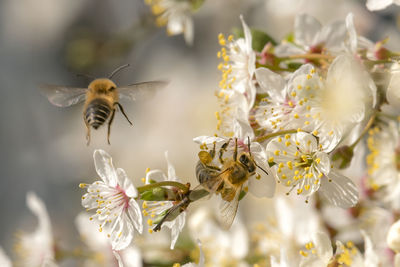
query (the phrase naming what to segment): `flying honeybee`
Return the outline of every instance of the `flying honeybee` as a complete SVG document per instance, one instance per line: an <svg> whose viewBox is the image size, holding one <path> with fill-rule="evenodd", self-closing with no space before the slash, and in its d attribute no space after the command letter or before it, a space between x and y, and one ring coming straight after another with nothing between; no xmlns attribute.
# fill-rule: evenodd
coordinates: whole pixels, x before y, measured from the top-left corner
<svg viewBox="0 0 400 267"><path fill-rule="evenodd" d="M211 193L219 194L222 200L220 207L222 227L229 229L234 220L238 208L239 198L245 183L252 176L256 174L256 167L259 167L263 171L268 174L265 170L260 167L255 161L250 150L250 141L248 138L248 152L243 152L238 156L238 148L237 139L235 139L235 145L232 159L223 160L223 155L226 151L231 139L222 145L219 151L219 161L223 167L220 167L212 163L216 153L215 142L212 150L208 152L203 150L198 153L199 160L196 166L196 176L201 186Z"/></svg>
<svg viewBox="0 0 400 267"><path fill-rule="evenodd" d="M89 84L88 88L78 88L53 85L41 85L41 91L53 105L60 107L67 107L85 101L83 112L83 117L87 130L87 146L90 142L90 132L91 128L96 130L108 120L108 128L107 139L109 145L110 143L110 132L115 113L118 108L130 124L133 125L125 113L123 108L119 101L120 97L135 100L136 97L148 93L153 90L166 86L168 82L162 81L152 81L133 84L127 86L119 87L111 80L114 75L124 68L128 67L129 63L118 68L111 73L108 78L101 78L95 79Z"/></svg>

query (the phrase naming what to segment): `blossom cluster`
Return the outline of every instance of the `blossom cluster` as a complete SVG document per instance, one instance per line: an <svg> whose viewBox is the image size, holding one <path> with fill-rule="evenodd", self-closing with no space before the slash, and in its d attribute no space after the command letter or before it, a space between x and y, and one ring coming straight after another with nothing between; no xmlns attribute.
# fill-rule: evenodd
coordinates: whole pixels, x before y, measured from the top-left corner
<svg viewBox="0 0 400 267"><path fill-rule="evenodd" d="M199 147L193 172L198 183L192 185L179 177L166 152L167 171L146 169L143 179L131 178L123 169L115 167L111 156L104 150L96 149L93 155L95 169L100 179L78 185L84 192L80 200L85 211L76 216L75 224L86 248L68 253L57 247L49 217L44 203L33 193L27 194L27 206L38 218L38 227L32 234L20 233L16 246L21 266L57 266L61 260L69 255L84 259L83 266L140 266L153 263L161 265L187 263L183 266L291 266L400 266L400 221L396 222L400 209L400 65L395 61L398 54L385 47L385 40L374 42L358 34L351 13L344 18L324 26L312 16L303 13L296 17L293 34L278 42L264 32L251 29L240 15L242 30L236 35L218 34L218 42L221 47L216 56L221 61L216 68L222 73L215 95L220 108L216 113L216 132L195 137L193 140ZM190 13L200 6L203 1L147 0L158 26L166 25L168 34L183 34L187 43L193 43L193 25ZM241 210L242 200L252 202L249 206L267 214L263 219L245 219ZM163 260L163 251L156 246L167 238L167 249L180 252L180 257ZM366 5L371 9L381 9L395 1L386 1L386 5L370 0ZM11 266L10 260L0 248L0 266ZM213 199L220 204L214 212L206 208ZM266 197L270 203L268 208L253 203L263 203ZM195 210L193 202L202 206ZM185 226L190 230L185 234Z"/></svg>

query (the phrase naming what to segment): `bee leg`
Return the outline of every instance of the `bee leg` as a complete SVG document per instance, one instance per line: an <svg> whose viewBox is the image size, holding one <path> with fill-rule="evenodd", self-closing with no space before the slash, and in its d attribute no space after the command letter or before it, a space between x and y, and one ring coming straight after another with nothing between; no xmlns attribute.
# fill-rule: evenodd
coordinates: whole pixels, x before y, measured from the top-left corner
<svg viewBox="0 0 400 267"><path fill-rule="evenodd" d="M112 112L110 119L108 123L108 127L107 138L108 143L110 146L110 135L111 125L113 121L115 113L115 109L113 109Z"/></svg>
<svg viewBox="0 0 400 267"><path fill-rule="evenodd" d="M122 106L119 102L115 102L114 105L114 106L117 105L122 113L129 123L133 126L133 124L129 119L124 111L123 107Z"/></svg>
<svg viewBox="0 0 400 267"><path fill-rule="evenodd" d="M91 128L90 130L90 125L88 124L86 120L85 119L85 123L87 130L86 138L87 142L87 146L89 146L90 142L91 133L90 132Z"/></svg>
<svg viewBox="0 0 400 267"><path fill-rule="evenodd" d="M213 145L213 149L212 150L211 149L209 153L212 159L214 159L216 151L216 144L214 141Z"/></svg>
<svg viewBox="0 0 400 267"><path fill-rule="evenodd" d="M222 145L219 151L219 160L222 165L224 162L222 158L224 153L225 152L226 152L228 146L231 140L231 137L227 142Z"/></svg>
<svg viewBox="0 0 400 267"><path fill-rule="evenodd" d="M238 155L237 146L237 138L235 138L235 147L233 155L234 162L235 161L237 160L237 153Z"/></svg>

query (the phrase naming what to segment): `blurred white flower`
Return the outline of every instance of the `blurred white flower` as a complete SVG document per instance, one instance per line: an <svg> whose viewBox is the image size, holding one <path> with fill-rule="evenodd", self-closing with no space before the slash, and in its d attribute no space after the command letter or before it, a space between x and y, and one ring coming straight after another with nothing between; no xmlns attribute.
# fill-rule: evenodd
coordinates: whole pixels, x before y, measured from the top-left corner
<svg viewBox="0 0 400 267"><path fill-rule="evenodd" d="M400 5L400 0L367 0L366 7L371 11L375 11L384 9L390 5L394 4L396 5Z"/></svg>
<svg viewBox="0 0 400 267"><path fill-rule="evenodd" d="M183 265L182 267L204 267L205 265L205 259L204 254L202 248L202 244L200 240L197 240L197 243L199 247L199 262L198 264L191 262L188 263ZM176 264L178 265L173 265L173 267L180 267L180 265Z"/></svg>
<svg viewBox="0 0 400 267"><path fill-rule="evenodd" d="M187 44L192 45L194 37L194 28L192 18L192 6L189 1L175 0L145 0L145 3L151 6L152 11L154 15L158 16L156 20L157 26L161 27L166 25L168 35L173 35L184 34L184 37Z"/></svg>
<svg viewBox="0 0 400 267"><path fill-rule="evenodd" d="M336 243L336 251L334 255L330 238L324 233L317 233L313 235L312 242L307 243L305 246L306 250L301 250L300 253L303 257L300 263L299 267L320 267L333 265L359 267L379 267L379 259L375 252L370 239L363 231L363 233L365 246L363 255L351 241L347 242L345 245L338 241Z"/></svg>
<svg viewBox="0 0 400 267"><path fill-rule="evenodd" d="M134 228L141 234L143 229L141 212L139 206L135 200L138 194L136 189L122 168L115 169L113 165L111 156L102 150L95 150L94 155L94 160L96 171L103 181L97 181L90 185L84 184L79 185L83 188L86 187L88 192L82 198L82 206L89 210L95 209L96 213L90 218L96 220L99 224L99 231L102 232L104 230L110 240L113 250L120 250L126 248L132 241L134 234Z"/></svg>
<svg viewBox="0 0 400 267"><path fill-rule="evenodd" d="M400 110L400 66L398 63L394 63L392 67L390 79L388 87L386 93L386 99L390 106L391 106L397 110Z"/></svg>
<svg viewBox="0 0 400 267"><path fill-rule="evenodd" d="M38 198L36 194L28 191L26 199L28 208L35 214L38 219L38 227L33 233L18 233L18 240L15 246L16 251L19 256L19 266L57 266L54 261L55 256L52 229L50 220L45 205L42 200Z"/></svg>
<svg viewBox="0 0 400 267"><path fill-rule="evenodd" d="M217 56L224 61L218 65L218 69L222 71L222 78L219 85L221 89L218 94L219 97L224 99L228 103L230 95L229 91L233 90L245 96L247 105L246 109L243 111L248 112L252 107L255 100L256 91L253 80L254 73L255 69L256 55L252 47L252 37L251 32L244 20L242 16L240 16L244 33L244 38L234 39L233 35L228 36L227 38L222 34L218 35L219 42L222 47Z"/></svg>
<svg viewBox="0 0 400 267"><path fill-rule="evenodd" d="M296 16L294 30L294 43L284 42L276 47L275 52L278 56L287 56L295 54L316 53L328 52L329 53L337 53L343 50L343 43L347 36L345 21L343 20L338 21L326 26L322 26L320 22L312 16L305 14Z"/></svg>
<svg viewBox="0 0 400 267"><path fill-rule="evenodd" d="M321 145L318 144L317 140L313 135L302 132L295 134L288 134L283 137L277 137L271 140L268 144L266 150L269 156L268 161L275 164L273 168L279 180L286 186L291 187L292 190L297 187L297 194L308 197L318 190L325 196L330 203L343 208L348 208L357 204L358 200L358 191L354 183L348 178L331 169L330 159L327 153L321 151Z"/></svg>
<svg viewBox="0 0 400 267"><path fill-rule="evenodd" d="M120 261L124 262L123 266L130 267L142 267L142 262L140 252L137 248L132 245L125 249L117 252L113 251L110 243L107 237L96 229L96 223L92 220L90 220L90 216L85 213L80 213L75 220L75 224L82 240L87 246L92 254L85 259L84 265L85 267L106 266L115 266Z"/></svg>
<svg viewBox="0 0 400 267"><path fill-rule="evenodd" d="M370 152L367 158L367 163L369 179L369 186L378 193L379 198L384 202L389 203L393 209L398 210L400 209L400 174L399 170L400 150L399 126L397 122L392 121L387 125L383 125L380 128L376 127L370 130L367 142L368 148Z"/></svg>
<svg viewBox="0 0 400 267"><path fill-rule="evenodd" d="M248 191L257 197L273 197L275 190L275 179L270 170L270 168L267 162L267 158L265 150L261 144L254 140L255 137L252 129L248 122L235 120L233 123L234 133L232 138L209 136L199 136L193 139L202 148L212 148L215 142L216 148L220 148L225 143L231 140L226 149L227 155L231 155L235 148L235 138L237 138L238 154L242 152L249 152L248 141L250 141L250 152L258 166L255 177L251 177L248 181Z"/></svg>
<svg viewBox="0 0 400 267"><path fill-rule="evenodd" d="M156 218L158 219L164 216L168 210L180 203L173 203L173 201L143 201L143 214L152 216L150 217L147 222L150 226L153 225L153 219ZM172 181L181 182L179 178L176 175L174 166L170 162L168 156L168 152L165 152L165 156L168 166L168 177L160 170L152 170L146 173L146 184L150 184L152 180L158 182L165 181ZM162 227L167 227L171 229L171 242L170 249L174 249L175 245L180 233L185 225L186 213L184 210L176 218L171 221L167 221L163 222Z"/></svg>
<svg viewBox="0 0 400 267"><path fill-rule="evenodd" d="M229 231L226 231L221 228L214 218L210 209L203 207L195 211L189 219L188 224L191 235L193 239L198 239L202 240L202 246L208 266L237 266L234 264L239 264L244 262L244 258L247 256L249 248L249 243L247 229L240 219L236 219Z"/></svg>
<svg viewBox="0 0 400 267"><path fill-rule="evenodd" d="M398 220L391 226L387 234L387 244L391 250L392 249L396 254L400 253L400 220Z"/></svg>
<svg viewBox="0 0 400 267"><path fill-rule="evenodd" d="M12 263L11 261L2 248L0 246L0 266L7 267L12 267Z"/></svg>

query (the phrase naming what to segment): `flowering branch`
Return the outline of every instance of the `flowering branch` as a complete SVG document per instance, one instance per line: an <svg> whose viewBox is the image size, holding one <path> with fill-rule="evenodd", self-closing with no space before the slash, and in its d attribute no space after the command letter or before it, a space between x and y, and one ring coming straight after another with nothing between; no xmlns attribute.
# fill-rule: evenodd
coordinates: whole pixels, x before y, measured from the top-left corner
<svg viewBox="0 0 400 267"><path fill-rule="evenodd" d="M159 182L146 185L139 187L137 187L138 192L141 193L145 192L146 191L152 190L152 189L164 186L172 186L176 188L181 189L183 192L184 193L188 192L189 188L189 186L178 182L172 181L161 181L163 182Z"/></svg>

